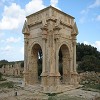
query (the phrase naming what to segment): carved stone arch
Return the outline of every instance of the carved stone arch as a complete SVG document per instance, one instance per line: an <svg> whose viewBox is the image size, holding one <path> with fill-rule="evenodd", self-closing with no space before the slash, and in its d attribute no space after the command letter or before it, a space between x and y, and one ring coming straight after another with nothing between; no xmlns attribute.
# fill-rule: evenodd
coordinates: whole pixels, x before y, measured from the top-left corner
<svg viewBox="0 0 100 100"><path fill-rule="evenodd" d="M29 67L29 78L33 80L30 80L29 84L33 85L34 84L40 83L40 74L42 73L42 65L41 68L41 73L40 72L38 63L39 59L38 58L39 54L38 54L41 49L41 53L42 51L42 49L40 43L35 41L35 42L31 44L30 48L30 52L29 56L30 54L29 65L28 63Z"/></svg>
<svg viewBox="0 0 100 100"><path fill-rule="evenodd" d="M70 63L70 54L71 56L70 52L70 48L67 42L62 42L60 45L58 51L59 49L58 55L59 53L59 65L58 63L59 67L59 71L61 76L61 82L66 83L64 84L68 84L70 81L70 66L71 68Z"/></svg>
<svg viewBox="0 0 100 100"><path fill-rule="evenodd" d="M71 49L69 45L66 41L61 42L58 46L57 53L59 53L60 47L64 44L68 47L70 58L71 56Z"/></svg>
<svg viewBox="0 0 100 100"><path fill-rule="evenodd" d="M61 47L61 49L63 53L63 57L65 64L63 64L63 68L68 71L64 71L63 77L63 81L65 84L69 83L73 85L76 84L77 84L77 80L76 63L76 38L78 30L74 20L74 17L71 16L62 12L51 6L40 11L26 17L27 19L27 23L26 21L23 28L24 40L24 63L24 81L26 86L29 85L36 86L36 84L41 87L43 87L43 91L49 93L50 91L50 93L54 91L54 93L59 92L65 91L68 89L64 86L63 88L63 84L60 83L60 75L58 67L59 65L59 51ZM38 53L37 52L40 48L42 49L43 57L43 61L42 66L43 68L41 76L41 82L39 85L37 84L38 80L37 69L37 65L36 63L34 67L33 65L37 62ZM66 23L66 19L68 20ZM61 17L60 19L58 18ZM28 40L28 44L27 42ZM64 75L65 73L65 77Z"/></svg>
<svg viewBox="0 0 100 100"><path fill-rule="evenodd" d="M35 41L32 43L31 44L29 47L29 51L31 51L32 47L36 44L39 44L42 50L42 44L40 42L36 41Z"/></svg>
<svg viewBox="0 0 100 100"><path fill-rule="evenodd" d="M29 45L28 58L28 67L27 65L28 68L26 69L30 70L30 66L31 56L31 51L34 45L36 44L40 45L40 46L42 50L42 46L40 42L36 41L35 40L32 44L31 42L31 45Z"/></svg>

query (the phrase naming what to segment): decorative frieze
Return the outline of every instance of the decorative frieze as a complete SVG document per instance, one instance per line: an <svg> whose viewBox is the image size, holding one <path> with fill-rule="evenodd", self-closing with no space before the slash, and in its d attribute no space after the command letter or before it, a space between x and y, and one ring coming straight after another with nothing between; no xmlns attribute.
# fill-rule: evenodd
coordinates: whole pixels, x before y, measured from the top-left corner
<svg viewBox="0 0 100 100"><path fill-rule="evenodd" d="M34 14L27 16L27 24L30 26L34 25L38 23L41 23L44 19L44 21L47 20L47 21L51 19L51 20L55 20L58 19L59 20L60 19L62 24L64 24L70 27L72 26L74 22L73 17L69 15L62 12L63 11L56 10L58 9L51 7L49 10L49 6L47 9L37 12Z"/></svg>

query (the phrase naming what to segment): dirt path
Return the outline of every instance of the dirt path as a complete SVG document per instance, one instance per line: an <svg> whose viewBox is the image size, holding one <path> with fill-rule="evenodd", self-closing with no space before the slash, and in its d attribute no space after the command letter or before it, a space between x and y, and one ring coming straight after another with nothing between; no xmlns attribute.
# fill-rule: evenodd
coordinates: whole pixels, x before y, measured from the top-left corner
<svg viewBox="0 0 100 100"><path fill-rule="evenodd" d="M48 100L49 96L45 94L38 92L33 92L27 91L23 89L18 89L17 91L17 96L15 96L15 92L16 92L14 89L5 89L1 91L0 94L0 100ZM71 97L75 98L73 97L78 98L82 98L80 100L95 100L93 99L100 96L100 93L96 92L86 91L79 89L75 89L77 90L73 90L69 91L56 95L57 98L60 98L56 100L74 100L74 99L64 99L68 97L67 96ZM78 100L80 99L76 99L75 100Z"/></svg>
<svg viewBox="0 0 100 100"><path fill-rule="evenodd" d="M53 97L57 99L47 99L49 98L53 98L45 94L38 91L33 91L35 92L30 91L26 91L24 88L20 87L15 87L17 88L9 88L11 89L5 88L0 88L0 100L100 100L100 93L98 92L87 91L80 89L78 89L67 91L63 93L55 95L55 96ZM21 83L22 86L22 80L18 78L9 78L8 76L7 81L12 81L14 82ZM15 96L15 92L17 92L17 96ZM99 97L99 99L94 99L98 97Z"/></svg>

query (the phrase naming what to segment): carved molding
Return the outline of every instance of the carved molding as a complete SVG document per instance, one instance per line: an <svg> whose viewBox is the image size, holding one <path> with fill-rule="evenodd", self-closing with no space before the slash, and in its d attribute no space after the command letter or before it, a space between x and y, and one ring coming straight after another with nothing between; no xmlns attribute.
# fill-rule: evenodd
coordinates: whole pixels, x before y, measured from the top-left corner
<svg viewBox="0 0 100 100"><path fill-rule="evenodd" d="M51 20L56 21L56 24L62 23L62 24L67 26L72 27L74 22L74 18L73 17L66 14L60 11L55 9L56 8L50 7L51 10L47 9L41 11L37 13L35 13L27 17L27 21L29 26L34 25L38 23L44 22L43 23L44 26L46 23L46 21Z"/></svg>
<svg viewBox="0 0 100 100"><path fill-rule="evenodd" d="M55 32L54 37L55 40L59 39L60 36L59 32L61 29L58 25L58 23L57 23L53 30L54 30L54 34Z"/></svg>
<svg viewBox="0 0 100 100"><path fill-rule="evenodd" d="M48 30L47 25L45 25L41 28L42 32L42 39L45 39L46 41L47 37L47 32Z"/></svg>

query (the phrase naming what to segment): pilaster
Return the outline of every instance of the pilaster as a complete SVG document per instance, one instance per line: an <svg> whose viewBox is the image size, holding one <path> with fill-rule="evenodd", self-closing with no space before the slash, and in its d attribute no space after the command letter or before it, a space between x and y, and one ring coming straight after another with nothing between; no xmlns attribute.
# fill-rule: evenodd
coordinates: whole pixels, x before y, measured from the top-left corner
<svg viewBox="0 0 100 100"><path fill-rule="evenodd" d="M75 85L78 85L78 74L76 70L76 34L72 34L72 40L73 52L73 72L71 72L72 82L71 83Z"/></svg>
<svg viewBox="0 0 100 100"><path fill-rule="evenodd" d="M60 76L59 69L59 51L57 50L58 48L58 44L60 37L59 31L61 30L60 26L59 25L59 24L55 26L53 30L54 30L54 35L55 45L56 55L55 53L56 58L55 56L56 60L56 62L55 60L56 64L55 66L56 68L56 73L59 77ZM58 51L58 52L57 53L57 51Z"/></svg>
<svg viewBox="0 0 100 100"><path fill-rule="evenodd" d="M42 36L43 48L42 53L43 51L43 56L42 67L42 71L41 75L42 79L41 84L44 86L48 85L47 84L47 77L46 64L46 47L47 35L48 31L47 33L48 30L46 25L45 25L41 28L42 32Z"/></svg>
<svg viewBox="0 0 100 100"><path fill-rule="evenodd" d="M41 28L42 32L42 40L43 44L42 47L43 45L42 49L43 47L42 53L43 51L43 64L42 65L43 67L41 76L46 76L47 72L46 74L46 61L45 63L46 59L46 47L47 35L48 32L46 31L48 31L47 26L44 26Z"/></svg>
<svg viewBox="0 0 100 100"><path fill-rule="evenodd" d="M51 48L52 51L50 52L54 54L53 55L51 59L53 63L51 63L51 68L50 66L51 69L49 75L49 86L55 88L55 86L60 85L60 79L59 66L59 57L58 56L59 52L57 52L58 46L58 42L60 37L59 30L62 29L58 26L55 26L53 29L52 33L50 34L53 34L53 45L52 43L53 46Z"/></svg>

